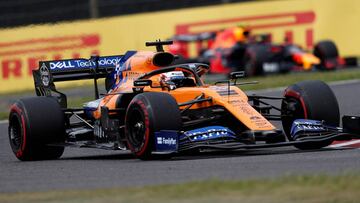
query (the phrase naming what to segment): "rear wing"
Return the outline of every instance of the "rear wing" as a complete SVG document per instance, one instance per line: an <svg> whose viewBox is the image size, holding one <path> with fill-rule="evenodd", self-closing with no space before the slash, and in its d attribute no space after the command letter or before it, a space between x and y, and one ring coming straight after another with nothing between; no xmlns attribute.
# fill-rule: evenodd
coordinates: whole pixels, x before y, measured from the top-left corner
<svg viewBox="0 0 360 203"><path fill-rule="evenodd" d="M117 65L121 65L123 62L123 55L115 55L111 56L93 56L89 59L79 58L81 59L52 60L54 61L39 61L39 67L37 70L33 70L33 75L36 94L39 96L53 96L53 92L58 94L59 103L65 108L67 107L66 95L57 91L54 82L65 81L79 80L88 79L94 79L95 97L96 98L100 97L99 96L97 84L97 79L106 77L110 73L114 70Z"/></svg>
<svg viewBox="0 0 360 203"><path fill-rule="evenodd" d="M204 32L206 33L194 34L181 34L173 36L171 39L175 41L182 42L192 42L203 41L215 39L216 35L216 32Z"/></svg>

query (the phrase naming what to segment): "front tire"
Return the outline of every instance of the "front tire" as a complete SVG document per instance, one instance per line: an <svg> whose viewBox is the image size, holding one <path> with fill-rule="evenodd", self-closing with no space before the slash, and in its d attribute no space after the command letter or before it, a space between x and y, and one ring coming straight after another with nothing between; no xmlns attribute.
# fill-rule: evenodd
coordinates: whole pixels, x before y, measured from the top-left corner
<svg viewBox="0 0 360 203"><path fill-rule="evenodd" d="M154 133L161 130L173 130L178 131L181 127L181 117L179 108L174 98L170 95L166 93L150 92L139 94L133 98L128 107L125 118L125 132L129 148L137 158L145 160L154 158L152 152L154 149L155 142L154 137Z"/></svg>
<svg viewBox="0 0 360 203"><path fill-rule="evenodd" d="M9 117L9 126L8 131L10 144L14 154L19 160L26 161L35 160L56 159L63 155L64 147L52 146L48 146L48 144L55 143L63 143L65 138L64 115L59 104L54 98L46 97L34 97L32 98L20 99L11 106Z"/></svg>
<svg viewBox="0 0 360 203"><path fill-rule="evenodd" d="M330 88L327 84L321 81L303 81L290 86L285 90L284 94L284 98L282 102L281 108L282 114L282 121L283 129L287 137L291 141L295 140L290 136L290 131L293 121L297 119L311 119L323 121L328 125L339 126L340 120L340 116L338 103L336 98L334 94ZM318 149L329 145L333 142L331 140L322 142L307 144L298 144L294 146L300 149Z"/></svg>
<svg viewBox="0 0 360 203"><path fill-rule="evenodd" d="M318 69L323 70L332 70L336 69L339 64L338 61L339 53L337 47L333 41L329 40L325 40L317 43L314 48L314 55L320 59L320 65L317 66Z"/></svg>

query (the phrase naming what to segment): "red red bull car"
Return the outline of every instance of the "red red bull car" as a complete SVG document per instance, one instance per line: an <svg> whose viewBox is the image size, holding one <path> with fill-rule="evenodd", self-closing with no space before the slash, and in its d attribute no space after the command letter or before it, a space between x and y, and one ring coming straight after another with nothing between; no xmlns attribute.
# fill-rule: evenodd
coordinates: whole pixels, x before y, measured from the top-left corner
<svg viewBox="0 0 360 203"><path fill-rule="evenodd" d="M335 43L329 40L319 42L315 45L313 53L311 53L294 44L286 42L282 44L276 44L272 43L269 35L250 35L250 30L243 27L229 28L219 32L210 32L193 35L177 35L172 38L176 43L169 48L171 53L179 55L181 58L180 63L185 61L190 62L200 62L210 64L212 73L228 73L232 71L245 71L248 76L259 75L270 73L283 73L291 71L302 71L318 69L321 70L333 70L344 65L344 60L339 57L339 53ZM191 58L189 55L189 43L195 43L197 47L197 56Z"/></svg>
<svg viewBox="0 0 360 203"><path fill-rule="evenodd" d="M122 55L94 57L87 59L73 59L49 61L40 61L38 69L33 71L35 85L36 97L19 99L10 107L9 122L9 139L12 150L19 160L57 159L64 153L64 147L70 146L114 150L129 150L139 159L151 159L158 156L169 156L181 153L208 150L229 150L291 146L301 149L318 149L326 146L335 140L343 140L359 137L360 127L359 117L343 116L343 128L339 128L340 118L338 103L331 89L322 81L305 81L289 86L281 97L270 97L258 95L247 95L238 87L249 83L239 81L244 76L244 72L232 72L229 80L218 82L214 85L205 84L201 77L210 69L207 64L192 63L172 65L175 57L173 54L163 51L163 45L173 43L168 41L162 42L158 41L147 43L148 46L157 46L156 51L129 51ZM56 89L55 82L88 79L94 80L95 98L76 109L67 107L67 96ZM106 78L106 91L100 95L97 83L99 78ZM282 129L278 129L270 121L277 120L282 122ZM270 105L269 99L281 101L281 106Z"/></svg>

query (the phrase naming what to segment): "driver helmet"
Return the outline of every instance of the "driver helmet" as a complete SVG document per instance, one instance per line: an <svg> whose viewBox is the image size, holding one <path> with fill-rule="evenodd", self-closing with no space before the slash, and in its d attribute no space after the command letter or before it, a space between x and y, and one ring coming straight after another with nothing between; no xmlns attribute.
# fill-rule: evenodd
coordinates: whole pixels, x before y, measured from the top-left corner
<svg viewBox="0 0 360 203"><path fill-rule="evenodd" d="M233 33L234 37L237 42L244 42L248 38L250 33L250 29L248 27L244 26L238 26L233 28Z"/></svg>
<svg viewBox="0 0 360 203"><path fill-rule="evenodd" d="M171 72L163 73L161 74L160 78L160 82L163 85L167 86L172 90L179 87L188 86L192 86L188 84L190 82L187 80L191 80L192 83L194 81L190 78L186 77L182 71L169 71Z"/></svg>
<svg viewBox="0 0 360 203"><path fill-rule="evenodd" d="M183 72L181 71L172 71L170 72L162 73L160 77L160 82L164 84L165 85L170 86L168 87L172 90L176 88L177 87L181 86L181 82L186 78Z"/></svg>

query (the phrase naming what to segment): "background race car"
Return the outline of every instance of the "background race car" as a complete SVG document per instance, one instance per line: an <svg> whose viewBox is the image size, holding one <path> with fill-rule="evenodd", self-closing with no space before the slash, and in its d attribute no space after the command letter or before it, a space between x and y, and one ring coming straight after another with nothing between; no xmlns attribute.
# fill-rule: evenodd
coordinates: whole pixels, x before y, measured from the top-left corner
<svg viewBox="0 0 360 203"><path fill-rule="evenodd" d="M232 71L244 70L247 76L260 75L270 73L285 73L290 71L315 70L313 69L324 70L333 70L337 68L341 68L344 64L344 60L339 57L339 53L335 43L329 40L320 41L314 47L313 54L292 43L288 42L287 38L283 44L276 44L271 42L271 35L266 34L260 35L251 35L248 27L232 27L218 32L207 32L198 34L180 35L175 35L172 39L176 42L168 49L171 53L179 55L181 58L178 63L187 62L199 62L211 64L211 73L228 73ZM189 43L196 43L196 57L190 57Z"/></svg>

